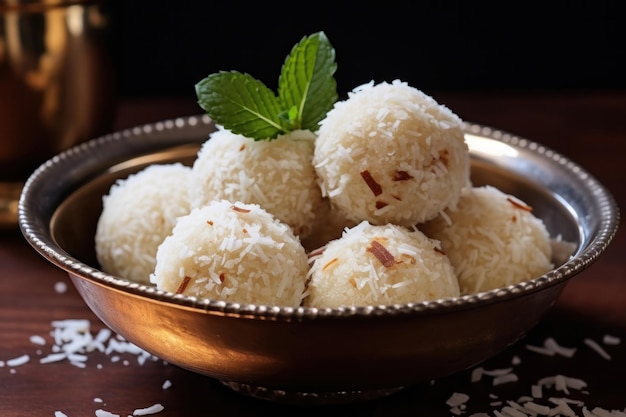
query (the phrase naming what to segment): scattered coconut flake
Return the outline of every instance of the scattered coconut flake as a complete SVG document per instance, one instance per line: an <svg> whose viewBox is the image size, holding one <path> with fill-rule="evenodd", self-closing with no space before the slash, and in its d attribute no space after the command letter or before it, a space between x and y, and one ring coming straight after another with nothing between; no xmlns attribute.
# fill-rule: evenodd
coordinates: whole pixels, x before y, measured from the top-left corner
<svg viewBox="0 0 626 417"><path fill-rule="evenodd" d="M134 410L132 415L135 416L143 416L147 415L156 414L164 410L164 407L160 404L155 404L151 406L146 408L138 409Z"/></svg>
<svg viewBox="0 0 626 417"><path fill-rule="evenodd" d="M584 343L601 356L605 359L607 360L611 360L611 356L595 341L589 338L584 338Z"/></svg>
<svg viewBox="0 0 626 417"><path fill-rule="evenodd" d="M579 390L583 389L587 386L586 382L580 379L565 376L561 375L552 376L543 378L538 381L538 385L553 387L557 390L569 393L568 388Z"/></svg>
<svg viewBox="0 0 626 417"><path fill-rule="evenodd" d="M518 378L516 374L512 373L508 373L508 374L499 375L494 378L493 381L493 385L495 386L500 385L505 383L516 382L518 381Z"/></svg>
<svg viewBox="0 0 626 417"><path fill-rule="evenodd" d="M533 401L533 398L528 396L520 396L517 401L520 402L524 402Z"/></svg>
<svg viewBox="0 0 626 417"><path fill-rule="evenodd" d="M453 415L460 415L464 413L464 411L458 407L454 407L449 410Z"/></svg>
<svg viewBox="0 0 626 417"><path fill-rule="evenodd" d="M31 343L42 346L46 344L46 343L45 339L41 336L37 335L32 335L29 340L30 340Z"/></svg>
<svg viewBox="0 0 626 417"><path fill-rule="evenodd" d="M470 398L467 394L455 392L450 397L446 402L446 404L450 407L456 407L467 402Z"/></svg>
<svg viewBox="0 0 626 417"><path fill-rule="evenodd" d="M506 406L502 408L502 412L505 416L516 417L528 417L526 413L520 411L513 407L510 406Z"/></svg>
<svg viewBox="0 0 626 417"><path fill-rule="evenodd" d="M95 416L98 417L120 417L120 415L119 414L115 414L108 411L101 409L99 409L95 411Z"/></svg>
<svg viewBox="0 0 626 417"><path fill-rule="evenodd" d="M94 340L95 342L104 344L111 336L113 332L108 328L104 328L100 329Z"/></svg>
<svg viewBox="0 0 626 417"><path fill-rule="evenodd" d="M616 337L608 334L603 336L603 343L607 345L618 345L621 343L621 339L618 337Z"/></svg>
<svg viewBox="0 0 626 417"><path fill-rule="evenodd" d="M560 345L556 342L554 338L549 337L545 341L545 346L553 350L557 354L565 357L570 358L575 354L577 348L570 348L564 347Z"/></svg>
<svg viewBox="0 0 626 417"><path fill-rule="evenodd" d="M550 349L549 348L531 345L526 345L526 348L531 351L544 355L549 356L554 356L555 353Z"/></svg>
<svg viewBox="0 0 626 417"><path fill-rule="evenodd" d="M517 356L513 356L512 360L511 361L512 364L515 365L519 365L521 363L521 359Z"/></svg>
<svg viewBox="0 0 626 417"><path fill-rule="evenodd" d="M165 380L162 386L162 390L163 388L164 390L169 388L173 385L172 384L170 380L166 380L166 382Z"/></svg>
<svg viewBox="0 0 626 417"><path fill-rule="evenodd" d="M67 355L68 360L69 360L72 362L83 362L87 361L87 356L83 354L73 353L71 353Z"/></svg>
<svg viewBox="0 0 626 417"><path fill-rule="evenodd" d="M479 382L482 378L483 372L483 368L481 367L477 367L473 369L471 375L471 382L474 383Z"/></svg>
<svg viewBox="0 0 626 417"><path fill-rule="evenodd" d="M69 417L66 414L60 411L55 411L55 417Z"/></svg>
<svg viewBox="0 0 626 417"><path fill-rule="evenodd" d="M611 411L598 407L593 408L591 411L586 407L582 407L583 417L626 417L626 407L623 411L617 410L611 410Z"/></svg>
<svg viewBox="0 0 626 417"><path fill-rule="evenodd" d="M568 405L570 404L583 405L583 403L578 402L563 398L550 398L549 401L557 405L556 410L552 409L551 413L558 415L570 417L578 417L574 410Z"/></svg>
<svg viewBox="0 0 626 417"><path fill-rule="evenodd" d="M77 367L82 368L86 368L86 364L83 362L70 361L70 364Z"/></svg>
<svg viewBox="0 0 626 417"><path fill-rule="evenodd" d="M549 356L553 356L557 354L565 357L572 358L576 351L576 348L568 348L560 345L556 342L554 338L548 337L544 342L544 346L540 346L526 345L526 348L534 352Z"/></svg>
<svg viewBox="0 0 626 417"><path fill-rule="evenodd" d="M100 398L99 397L95 397L93 400L94 402L99 403L103 403L104 401Z"/></svg>
<svg viewBox="0 0 626 417"><path fill-rule="evenodd" d="M51 353L44 357L40 358L39 362L42 364L46 364L48 363L60 361L65 359L68 356L64 353Z"/></svg>
<svg viewBox="0 0 626 417"><path fill-rule="evenodd" d="M1 360L0 361L0 367L4 367L5 366L5 362Z"/></svg>
<svg viewBox="0 0 626 417"><path fill-rule="evenodd" d="M55 292L59 294L65 293L67 290L67 285L66 283L62 281L59 281L55 283L54 288Z"/></svg>
<svg viewBox="0 0 626 417"><path fill-rule="evenodd" d="M498 369L488 370L483 370L483 374L490 376L498 376L507 374L511 373L513 369L511 368L502 368Z"/></svg>
<svg viewBox="0 0 626 417"><path fill-rule="evenodd" d="M523 404L525 408L529 410L534 413L541 415L549 416L551 411L550 407L548 406L538 404L532 401L528 401Z"/></svg>
<svg viewBox="0 0 626 417"><path fill-rule="evenodd" d="M542 390L542 386L537 384L533 384L531 387L531 394L533 398L542 398L543 395Z"/></svg>
<svg viewBox="0 0 626 417"><path fill-rule="evenodd" d="M10 367L14 367L19 366L26 364L30 360L30 356L27 354L25 354L20 356L6 361L6 365Z"/></svg>

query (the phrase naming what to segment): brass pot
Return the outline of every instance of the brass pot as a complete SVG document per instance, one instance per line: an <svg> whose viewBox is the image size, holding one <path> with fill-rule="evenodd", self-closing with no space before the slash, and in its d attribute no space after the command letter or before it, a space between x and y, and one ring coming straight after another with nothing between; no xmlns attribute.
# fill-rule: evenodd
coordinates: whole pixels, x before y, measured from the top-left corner
<svg viewBox="0 0 626 417"><path fill-rule="evenodd" d="M22 181L39 165L52 156L80 142L109 131L114 121L115 97L114 72L109 48L110 20L102 1L36 0L0 0L0 226L16 223L15 206Z"/></svg>

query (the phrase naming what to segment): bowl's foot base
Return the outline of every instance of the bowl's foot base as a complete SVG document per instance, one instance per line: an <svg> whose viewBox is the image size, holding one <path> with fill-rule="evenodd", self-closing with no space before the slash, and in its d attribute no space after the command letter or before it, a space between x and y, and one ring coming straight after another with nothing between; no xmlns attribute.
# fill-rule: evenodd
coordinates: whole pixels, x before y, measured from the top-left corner
<svg viewBox="0 0 626 417"><path fill-rule="evenodd" d="M346 404L362 402L382 398L391 395L403 389L405 387L399 387L379 389L356 390L342 391L314 392L284 390L259 386L243 383L220 380L221 383L234 391L253 398L272 402L290 404L313 405L340 404Z"/></svg>

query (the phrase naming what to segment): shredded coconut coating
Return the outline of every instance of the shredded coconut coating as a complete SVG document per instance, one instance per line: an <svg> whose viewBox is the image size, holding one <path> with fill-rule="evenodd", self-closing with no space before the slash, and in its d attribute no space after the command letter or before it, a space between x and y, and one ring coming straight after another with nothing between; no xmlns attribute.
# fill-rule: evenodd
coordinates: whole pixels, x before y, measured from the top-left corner
<svg viewBox="0 0 626 417"><path fill-rule="evenodd" d="M225 199L230 201L257 204L291 227L298 236L304 237L311 232L316 211L322 200L321 194L312 162L315 135L311 131L299 130L283 135L272 141L255 141L218 126L201 148L193 165L192 174L191 204L193 208L199 207L213 200Z"/></svg>
<svg viewBox="0 0 626 417"><path fill-rule="evenodd" d="M202 207L193 209L189 215L180 218L172 232L159 247L156 258L157 264L151 280L161 290L193 296L233 302L293 307L300 306L303 296L308 266L308 260L305 250L290 228L257 204L232 203L226 200L213 201Z"/></svg>
<svg viewBox="0 0 626 417"><path fill-rule="evenodd" d="M507 194L492 186L482 186L465 190L455 210L446 210L443 215L418 227L430 237L440 240L442 247L450 259L456 270L462 294L470 294L507 286L537 277L553 269L552 258L552 249L549 234L542 220L532 214L532 208L517 198Z"/></svg>
<svg viewBox="0 0 626 417"><path fill-rule="evenodd" d="M448 259L438 248L438 242L430 239L418 230L410 230L403 227L390 224L384 225L373 225L365 221L343 233L341 238L329 242L322 253L313 257L306 297L304 301L305 306L324 308L347 306L387 305L398 303L420 302L459 295L459 287L453 268Z"/></svg>
<svg viewBox="0 0 626 417"><path fill-rule="evenodd" d="M166 236L170 234L178 217L188 214L190 209L188 185L191 169L179 163L172 164L157 164L149 166L138 172L116 182L110 189L108 194L103 197L103 209L99 218L95 235L95 248L98 261L103 271L119 277L145 284L150 284L150 276L156 264L156 253L158 247Z"/></svg>
<svg viewBox="0 0 626 417"><path fill-rule="evenodd" d="M390 223L409 226L432 219L441 211L456 204L463 188L469 185L470 159L462 128L462 120L445 106L439 104L431 97L401 81L397 80L391 83L367 84L354 89L345 101L338 101L321 123L314 150L313 163L318 174L323 195L327 197L353 221L368 220L372 225Z"/></svg>

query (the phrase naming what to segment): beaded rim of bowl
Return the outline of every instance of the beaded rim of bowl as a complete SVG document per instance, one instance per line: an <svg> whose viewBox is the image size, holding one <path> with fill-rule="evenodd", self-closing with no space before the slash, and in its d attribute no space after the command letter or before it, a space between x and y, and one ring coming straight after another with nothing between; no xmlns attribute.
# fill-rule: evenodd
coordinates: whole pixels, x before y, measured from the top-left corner
<svg viewBox="0 0 626 417"><path fill-rule="evenodd" d="M59 174L82 164L83 169L92 171L98 168L98 156L106 149L111 156L123 160L128 146L115 146L122 142L131 142L133 151L140 155L142 151L155 151L154 141L158 141L159 149L189 143L181 141L180 136L192 142L202 143L214 128L214 124L206 115L185 117L161 121L119 131L88 141L62 152L41 165L26 181L18 205L18 223L23 234L29 243L48 260L76 276L158 301L165 301L177 306L189 307L232 316L266 320L299 321L320 318L337 318L426 314L469 308L477 304L501 301L508 298L530 293L566 280L588 267L603 253L617 232L620 214L616 203L609 191L584 169L564 156L536 142L487 126L465 122L463 128L466 135L474 135L497 140L518 149L526 150L559 166L588 189L593 191L595 202L599 209L599 223L597 233L560 266L534 279L492 290L458 297L404 304L326 308L304 307L286 307L238 303L205 299L166 292L151 286L133 282L110 275L87 265L67 253L56 244L50 234L50 217L45 218L37 217L38 195L50 193L60 186L45 186L46 178ZM110 166L100 164L100 169Z"/></svg>

